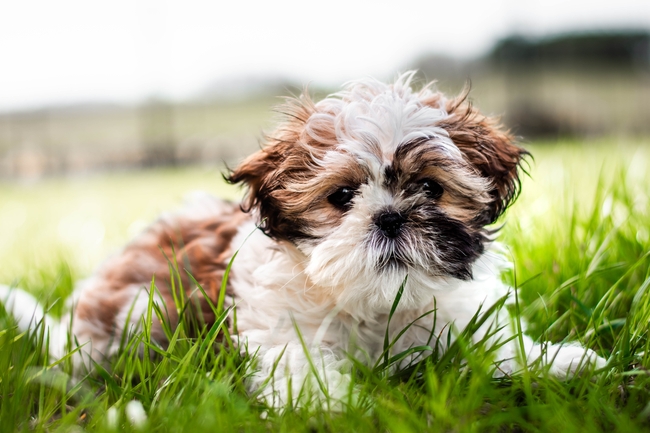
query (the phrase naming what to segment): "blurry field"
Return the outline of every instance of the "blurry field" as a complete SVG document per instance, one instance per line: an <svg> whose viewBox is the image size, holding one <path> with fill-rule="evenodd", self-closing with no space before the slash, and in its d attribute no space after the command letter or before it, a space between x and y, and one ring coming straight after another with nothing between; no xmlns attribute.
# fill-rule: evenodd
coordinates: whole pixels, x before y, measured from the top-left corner
<svg viewBox="0 0 650 433"><path fill-rule="evenodd" d="M117 173L49 180L25 184L0 183L0 257L5 261L0 271L0 282L15 283L30 289L46 291L59 272L69 270L75 278L87 275L107 255L117 251L131 237L138 233L160 213L180 206L186 194L198 190L207 191L224 198L237 198L237 190L225 184L218 168L197 167L168 170L164 169L147 171Z"/></svg>
<svg viewBox="0 0 650 433"><path fill-rule="evenodd" d="M353 408L342 414L304 408L282 413L266 408L244 393L241 361L237 354L211 354L212 346L184 339L160 365L129 354L114 363L115 372L76 385L64 376L51 377L35 373L46 361L25 343L26 336L0 330L0 369L9 373L0 380L0 426L14 430L67 431L72 424L91 431L111 431L109 408L118 414L118 428L135 429L122 417L126 403L134 398L142 403L150 419L143 429L154 431L323 431L636 431L650 428L650 344L648 340L650 317L650 259L650 142L646 140L604 140L530 144L532 156L519 200L507 213L501 236L516 267L506 278L520 288L521 314L531 321L530 334L554 341L578 340L611 360L606 372L594 380L584 377L565 383L524 374L521 378L493 380L485 372L490 367L481 349L467 347L448 363L426 362L420 375L406 377L379 372L358 374L363 394L374 408ZM223 183L218 169L185 168L95 175L78 178L46 180L32 184L0 183L0 282L20 284L51 302L72 289L72 282L87 275L102 260L164 211L180 206L184 193L203 189L225 198L235 198L241 193Z"/></svg>

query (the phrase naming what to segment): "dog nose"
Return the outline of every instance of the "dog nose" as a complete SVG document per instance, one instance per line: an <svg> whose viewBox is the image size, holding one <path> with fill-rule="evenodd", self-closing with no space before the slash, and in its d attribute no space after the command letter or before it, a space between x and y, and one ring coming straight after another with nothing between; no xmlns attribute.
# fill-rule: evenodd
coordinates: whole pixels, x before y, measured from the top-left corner
<svg viewBox="0 0 650 433"><path fill-rule="evenodd" d="M398 236L401 230L403 225L406 221L399 213L395 212L387 212L379 215L376 221L376 224L385 235L390 238L394 238Z"/></svg>

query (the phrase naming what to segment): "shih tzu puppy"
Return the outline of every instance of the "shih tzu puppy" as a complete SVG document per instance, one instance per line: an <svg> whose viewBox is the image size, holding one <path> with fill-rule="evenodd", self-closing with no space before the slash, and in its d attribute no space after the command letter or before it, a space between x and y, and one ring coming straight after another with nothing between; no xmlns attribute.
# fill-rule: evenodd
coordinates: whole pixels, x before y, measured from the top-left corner
<svg viewBox="0 0 650 433"><path fill-rule="evenodd" d="M350 354L372 363L382 354L389 314L391 339L407 328L391 349L395 354L417 346L437 346L443 350L482 308L486 309L509 293L500 276L507 263L498 252L489 228L518 195L520 162L526 153L496 121L481 114L462 96L450 99L428 86L416 91L411 88L413 73L407 73L389 85L370 79L350 83L340 92L314 103L306 94L290 100L281 108L286 116L260 149L227 175L228 182L246 187L243 203L235 204L199 195L180 212L165 215L103 265L81 286L70 331L81 348L77 353L77 368L89 368L117 352L121 336L140 328L146 316L152 277L156 286L155 299L172 325L179 320L172 290L169 262L178 263L183 287L200 321L210 326L226 268L237 250L225 288L226 307L236 307L236 328L228 322L239 348L257 356L248 385L275 406L284 405L318 374L330 398L345 398L352 380L346 371ZM492 331L488 340L498 347L494 361L494 375L517 373L523 362L545 367L552 375L564 378L585 369L603 368L605 361L590 350L576 345L537 344L528 338L514 339L506 309L493 315L473 336L477 341ZM16 302L27 295L15 291L6 301L15 315L25 319L28 301ZM166 339L159 319L152 322L152 337L163 346ZM426 356L426 350L403 362Z"/></svg>

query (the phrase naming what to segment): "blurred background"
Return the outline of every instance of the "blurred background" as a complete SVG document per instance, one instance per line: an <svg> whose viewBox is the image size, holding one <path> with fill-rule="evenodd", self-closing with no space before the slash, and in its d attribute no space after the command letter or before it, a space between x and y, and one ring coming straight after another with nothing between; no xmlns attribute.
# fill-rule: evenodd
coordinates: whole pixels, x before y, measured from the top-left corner
<svg viewBox="0 0 650 433"><path fill-rule="evenodd" d="M118 1L104 2L27 0L0 4L0 179L29 179L106 170L232 162L256 149L263 131L271 128L273 115L269 108L280 101L277 96L299 93L307 84L312 92L321 95L339 88L347 80L368 76L390 81L399 72L418 68L422 80L437 79L440 90L457 93L467 82L472 84L471 98L483 111L502 116L504 122L525 140L614 136L642 136L650 134L650 2L646 0L622 0L615 2L561 1L439 2L408 0L398 2L337 0L311 4L294 0L239 2L207 1Z"/></svg>
<svg viewBox="0 0 650 433"><path fill-rule="evenodd" d="M346 81L369 76L392 81L398 73L417 68L420 82L437 79L439 90L454 94L471 82L471 99L483 112L499 116L533 152L535 160L518 204L510 213L519 226L510 224L515 233L545 233L539 228L547 224L549 233L559 233L562 222L571 220L576 199L586 201L585 209L605 200L604 215L629 215L603 198L610 185L623 182L616 167L622 168L638 215L646 215L650 175L650 0L619 0L615 2L529 0L435 2L420 0L331 0L325 3L290 0L235 2L196 0L114 0L110 2L23 0L0 2L0 264L0 281L50 293L71 279L88 274L93 267L163 211L178 205L186 191L200 189L235 199L241 192L226 187L220 175L225 163L232 165L258 147L264 132L271 129L277 114L272 111L283 95L297 94L306 86L318 97L337 90ZM644 221L635 232L644 243L649 235ZM556 213L555 220L544 217L550 210Z"/></svg>

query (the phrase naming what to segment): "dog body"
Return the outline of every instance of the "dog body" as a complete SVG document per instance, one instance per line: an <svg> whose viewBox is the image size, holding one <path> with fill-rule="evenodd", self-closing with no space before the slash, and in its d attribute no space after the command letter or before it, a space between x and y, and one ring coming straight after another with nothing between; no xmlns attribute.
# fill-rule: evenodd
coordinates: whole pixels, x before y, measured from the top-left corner
<svg viewBox="0 0 650 433"><path fill-rule="evenodd" d="M96 272L80 289L71 331L80 345L78 366L91 367L119 349L120 336L140 326L148 306L152 276L157 287L155 298L172 326L179 320L172 288L184 287L199 320L209 325L216 319L210 304L216 304L228 264L237 250L226 286L226 307L236 307L236 329L229 323L242 352L257 353L256 371L250 378L251 389L259 389L270 404L287 405L313 374L322 376L329 396L340 400L349 393L351 380L347 372L350 354L370 365L382 354L388 319L391 340L406 328L391 350L395 354L419 345L444 349L481 309L485 310L510 292L500 279L506 264L488 230L519 192L518 167L525 152L492 120L481 115L461 97L450 100L426 87L417 93L410 88L411 74L402 75L392 85L369 80L352 83L343 91L314 104L306 95L289 101L284 108L287 116L262 148L229 174L228 181L245 185L248 193L241 206L199 195L181 212L165 215ZM546 350L526 337L513 341L507 311L495 313L473 337L479 341L487 332L496 346L495 375L510 374L521 368L521 360L546 364L552 374L564 377L587 365L601 367L604 361L589 350L576 346L547 345ZM152 337L162 345L167 341L161 325L153 320ZM178 283L170 274L170 262L179 264ZM401 361L403 366L426 355L426 350ZM204 291L196 291L196 281Z"/></svg>

